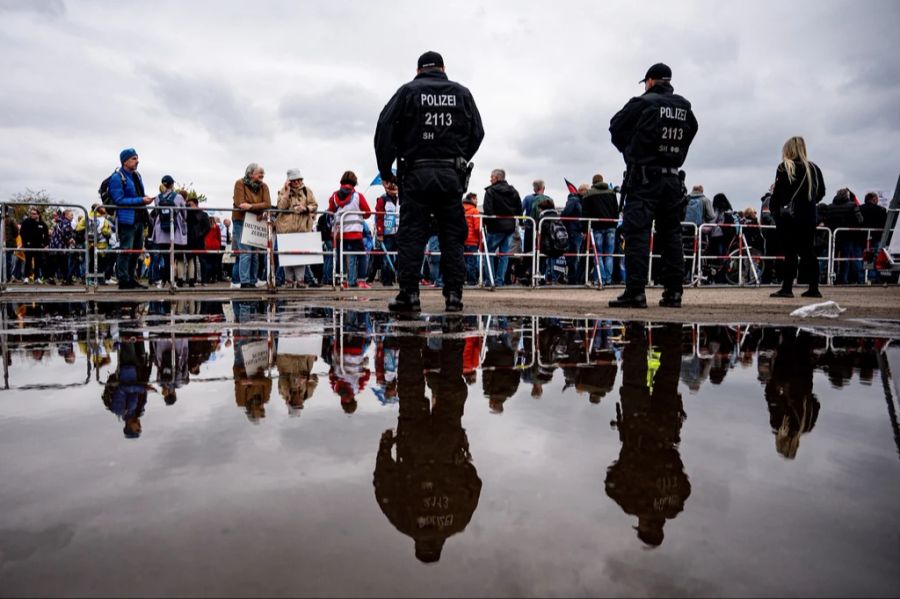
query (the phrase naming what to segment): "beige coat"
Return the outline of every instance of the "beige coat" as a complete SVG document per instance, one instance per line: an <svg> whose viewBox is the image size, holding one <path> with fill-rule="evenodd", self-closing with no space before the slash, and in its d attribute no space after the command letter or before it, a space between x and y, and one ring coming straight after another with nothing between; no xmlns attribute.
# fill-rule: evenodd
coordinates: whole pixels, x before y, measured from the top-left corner
<svg viewBox="0 0 900 599"><path fill-rule="evenodd" d="M313 395L318 383L318 376L310 373L316 361L316 356L310 355L298 355L286 354L277 356L276 361L279 373L278 390L285 402L292 408L301 409L305 401Z"/></svg>
<svg viewBox="0 0 900 599"><path fill-rule="evenodd" d="M286 193L283 187L278 193L277 209L296 211L291 213L279 213L275 223L277 234L308 232L312 231L315 223L315 213L318 207L314 194L311 189L303 186L298 189L289 189ZM296 212L298 208L302 212Z"/></svg>

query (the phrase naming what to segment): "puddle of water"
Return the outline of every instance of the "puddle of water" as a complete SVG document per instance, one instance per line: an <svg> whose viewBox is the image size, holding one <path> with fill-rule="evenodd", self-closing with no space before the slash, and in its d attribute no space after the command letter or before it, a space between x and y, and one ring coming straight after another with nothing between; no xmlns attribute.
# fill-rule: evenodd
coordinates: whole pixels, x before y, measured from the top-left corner
<svg viewBox="0 0 900 599"><path fill-rule="evenodd" d="M888 338L786 327L662 324L486 315L397 321L384 314L315 308L289 303L181 301L137 304L2 304L3 384L0 403L0 594L131 595L705 595L897 595L900 551L900 428L897 417L900 344Z"/></svg>

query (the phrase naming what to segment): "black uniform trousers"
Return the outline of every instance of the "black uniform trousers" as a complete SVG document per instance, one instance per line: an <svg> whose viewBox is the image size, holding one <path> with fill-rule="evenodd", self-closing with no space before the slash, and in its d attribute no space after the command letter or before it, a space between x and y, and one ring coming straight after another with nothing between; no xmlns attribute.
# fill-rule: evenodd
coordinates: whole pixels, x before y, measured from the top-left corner
<svg viewBox="0 0 900 599"><path fill-rule="evenodd" d="M677 175L663 174L647 170L645 180L639 168L633 176L637 180L630 184L626 202L623 212L623 234L625 245L626 288L630 291L641 292L647 286L650 255L650 234L655 220L654 252L661 255L660 273L657 278L668 290L681 291L684 265L681 231L681 222L683 214L683 198L680 180Z"/></svg>
<svg viewBox="0 0 900 599"><path fill-rule="evenodd" d="M452 290L461 292L465 281L466 269L464 258L464 242L468 231L460 193L407 191L401 187L400 218L397 236L399 280L401 290L418 291L425 246L430 235L432 216L436 222L441 254L440 261L445 296Z"/></svg>

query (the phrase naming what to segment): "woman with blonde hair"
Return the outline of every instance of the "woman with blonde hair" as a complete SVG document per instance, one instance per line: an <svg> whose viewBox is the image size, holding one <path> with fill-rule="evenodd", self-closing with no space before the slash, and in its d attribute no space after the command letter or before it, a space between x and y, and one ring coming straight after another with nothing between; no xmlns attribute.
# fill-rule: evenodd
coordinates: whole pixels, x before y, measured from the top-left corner
<svg viewBox="0 0 900 599"><path fill-rule="evenodd" d="M782 273L782 288L770 296L780 298L793 298L792 286L798 271L798 260L801 274L809 285L809 289L800 295L804 297L820 298L819 286L819 271L814 245L814 238L817 220L817 204L825 197L825 184L820 168L808 159L804 138L795 136L788 139L783 146L782 163L777 167L775 184L770 202L770 208L785 254Z"/></svg>

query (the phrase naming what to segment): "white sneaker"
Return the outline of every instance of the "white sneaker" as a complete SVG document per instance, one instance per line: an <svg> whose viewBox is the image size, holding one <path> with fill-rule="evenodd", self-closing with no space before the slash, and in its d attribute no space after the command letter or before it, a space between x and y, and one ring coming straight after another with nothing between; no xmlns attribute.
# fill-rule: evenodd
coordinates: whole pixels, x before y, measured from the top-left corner
<svg viewBox="0 0 900 599"><path fill-rule="evenodd" d="M232 282L230 285L230 288L233 289L240 289L241 287L240 283L236 283Z"/></svg>
<svg viewBox="0 0 900 599"><path fill-rule="evenodd" d="M267 285L267 281L258 281L256 282L256 286L257 288L266 287Z"/></svg>
<svg viewBox="0 0 900 599"><path fill-rule="evenodd" d="M156 289L161 290L164 288L164 285L162 281L159 281L155 286Z"/></svg>
<svg viewBox="0 0 900 599"><path fill-rule="evenodd" d="M118 283L118 280L114 277L112 277L107 280L107 281L109 284L113 284L114 285Z"/></svg>

